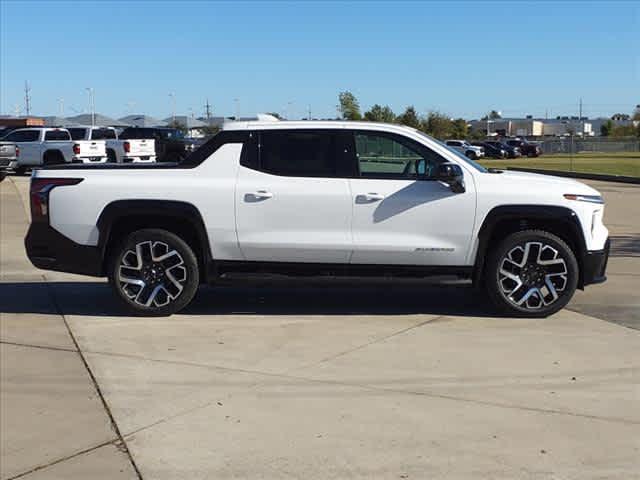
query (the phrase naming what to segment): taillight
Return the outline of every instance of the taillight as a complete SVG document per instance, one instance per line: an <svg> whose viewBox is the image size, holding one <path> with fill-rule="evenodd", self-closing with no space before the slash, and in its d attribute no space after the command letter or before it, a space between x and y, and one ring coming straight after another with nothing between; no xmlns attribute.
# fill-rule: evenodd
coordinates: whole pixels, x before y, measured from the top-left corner
<svg viewBox="0 0 640 480"><path fill-rule="evenodd" d="M52 189L59 186L75 185L81 182L83 178L33 178L31 182L30 191L31 207L32 221L47 221L49 212L49 195Z"/></svg>
<svg viewBox="0 0 640 480"><path fill-rule="evenodd" d="M15 154L16 158L18 158L20 154L20 148L17 146L15 146Z"/></svg>
<svg viewBox="0 0 640 480"><path fill-rule="evenodd" d="M75 155L79 155L81 151L80 146L79 144L74 144L73 147L73 152Z"/></svg>
<svg viewBox="0 0 640 480"><path fill-rule="evenodd" d="M125 141L123 145L124 151L125 153L129 153L130 151L130 143L131 142Z"/></svg>

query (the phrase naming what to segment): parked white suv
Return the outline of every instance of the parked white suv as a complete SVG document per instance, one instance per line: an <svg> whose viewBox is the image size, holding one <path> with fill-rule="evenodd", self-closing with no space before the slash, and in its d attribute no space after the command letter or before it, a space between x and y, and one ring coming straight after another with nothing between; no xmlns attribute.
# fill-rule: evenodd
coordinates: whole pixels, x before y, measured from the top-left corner
<svg viewBox="0 0 640 480"><path fill-rule="evenodd" d="M16 160L11 166L17 173L23 173L28 168L37 166L70 163L74 161L75 156L72 139L67 129L59 128L27 127L14 130L7 134L2 140L8 142L12 142L18 147L19 153Z"/></svg>
<svg viewBox="0 0 640 480"><path fill-rule="evenodd" d="M598 191L574 180L524 173L490 171L415 129L396 125L371 123L306 121L302 122L239 122L230 125L179 164L82 165L35 170L31 185L32 224L26 239L27 253L35 267L108 277L117 297L134 313L164 316L184 308L192 299L200 283L212 283L231 274L277 273L295 275L381 275L424 276L448 274L470 279L484 288L496 305L512 315L547 316L565 306L577 288L604 281L609 247L607 228L602 223L604 204Z"/></svg>
<svg viewBox="0 0 640 480"><path fill-rule="evenodd" d="M479 159L485 155L484 149L482 147L471 145L467 141L463 140L447 140L446 145L458 151L473 160Z"/></svg>

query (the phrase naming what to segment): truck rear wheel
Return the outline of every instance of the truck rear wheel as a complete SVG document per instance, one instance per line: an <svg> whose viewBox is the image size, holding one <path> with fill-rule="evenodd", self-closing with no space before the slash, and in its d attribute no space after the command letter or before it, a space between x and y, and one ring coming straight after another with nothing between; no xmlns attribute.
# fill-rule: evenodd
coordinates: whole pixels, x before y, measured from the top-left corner
<svg viewBox="0 0 640 480"><path fill-rule="evenodd" d="M164 316L173 314L188 305L195 296L199 283L198 261L192 249L178 236L165 230L157 229L142 229L129 234L112 252L109 263L109 282L117 296L130 312L138 315L153 316Z"/></svg>
<svg viewBox="0 0 640 480"><path fill-rule="evenodd" d="M528 230L514 233L506 237L490 255L487 261L485 272L486 291L493 302L501 311L511 315L529 317L542 317L550 315L565 307L572 297L577 287L579 268L573 251L562 239L546 231Z"/></svg>

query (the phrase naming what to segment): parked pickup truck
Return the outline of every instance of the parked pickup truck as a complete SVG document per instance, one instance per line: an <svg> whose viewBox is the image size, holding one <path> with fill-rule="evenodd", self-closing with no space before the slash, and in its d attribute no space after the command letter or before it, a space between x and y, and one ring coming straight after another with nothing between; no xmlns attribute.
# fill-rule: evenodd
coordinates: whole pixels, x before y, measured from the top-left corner
<svg viewBox="0 0 640 480"><path fill-rule="evenodd" d="M26 169L37 166L70 163L74 161L75 157L73 142L68 130L59 128L29 127L13 130L0 140L15 143L19 150L19 154L14 168L17 173L24 173Z"/></svg>
<svg viewBox="0 0 640 480"><path fill-rule="evenodd" d="M608 231L602 222L605 202L595 189L573 180L526 173L489 170L419 131L404 126L378 123L305 121L301 122L237 122L230 125L179 164L131 165L90 164L52 167L35 170L31 180L32 222L26 238L26 253L36 267L108 278L117 298L135 314L168 315L185 307L195 295L199 284L250 274L322 275L425 276L448 274L470 279L501 309L512 315L546 316L566 306L577 288L604 281L609 248Z"/></svg>
<svg viewBox="0 0 640 480"><path fill-rule="evenodd" d="M0 141L0 181L6 177L7 170L14 168L17 164L17 157L19 153L19 149L14 143L8 142Z"/></svg>
<svg viewBox="0 0 640 480"><path fill-rule="evenodd" d="M518 148L522 155L530 157L537 157L542 155L542 149L538 143L530 142L525 139L508 139L504 142L509 146Z"/></svg>
<svg viewBox="0 0 640 480"><path fill-rule="evenodd" d="M133 127L128 127L121 132L117 137L115 129L111 129L113 138L107 139L107 153L109 162L122 163L138 163L143 162L152 163L156 161L156 156L155 141L151 138L142 137L138 135L140 129Z"/></svg>
<svg viewBox="0 0 640 480"><path fill-rule="evenodd" d="M185 139L183 132L179 129L166 127L131 127L123 131L120 138L127 137L150 140L154 142L156 159L159 162L179 162L183 160L192 149L192 142Z"/></svg>
<svg viewBox="0 0 640 480"><path fill-rule="evenodd" d="M485 155L484 149L481 147L472 145L466 141L462 140L446 140L446 145L455 150L463 154L467 157L473 160L479 159Z"/></svg>
<svg viewBox="0 0 640 480"><path fill-rule="evenodd" d="M113 128L101 127L95 127L87 126L85 127L69 127L68 130L74 142L74 153L77 159L85 163L99 163L107 161L106 145L106 141L112 134L115 139L115 131Z"/></svg>

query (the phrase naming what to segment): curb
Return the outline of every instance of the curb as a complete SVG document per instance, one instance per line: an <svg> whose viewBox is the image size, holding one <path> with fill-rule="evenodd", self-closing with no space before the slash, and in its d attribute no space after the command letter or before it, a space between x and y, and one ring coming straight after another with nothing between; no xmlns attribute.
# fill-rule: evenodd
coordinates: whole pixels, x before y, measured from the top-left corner
<svg viewBox="0 0 640 480"><path fill-rule="evenodd" d="M574 172L539 169L516 167L508 167L507 170L517 171L563 177L597 180L631 184L640 184L640 177L635 177L618 175L596 174L592 173Z"/></svg>

